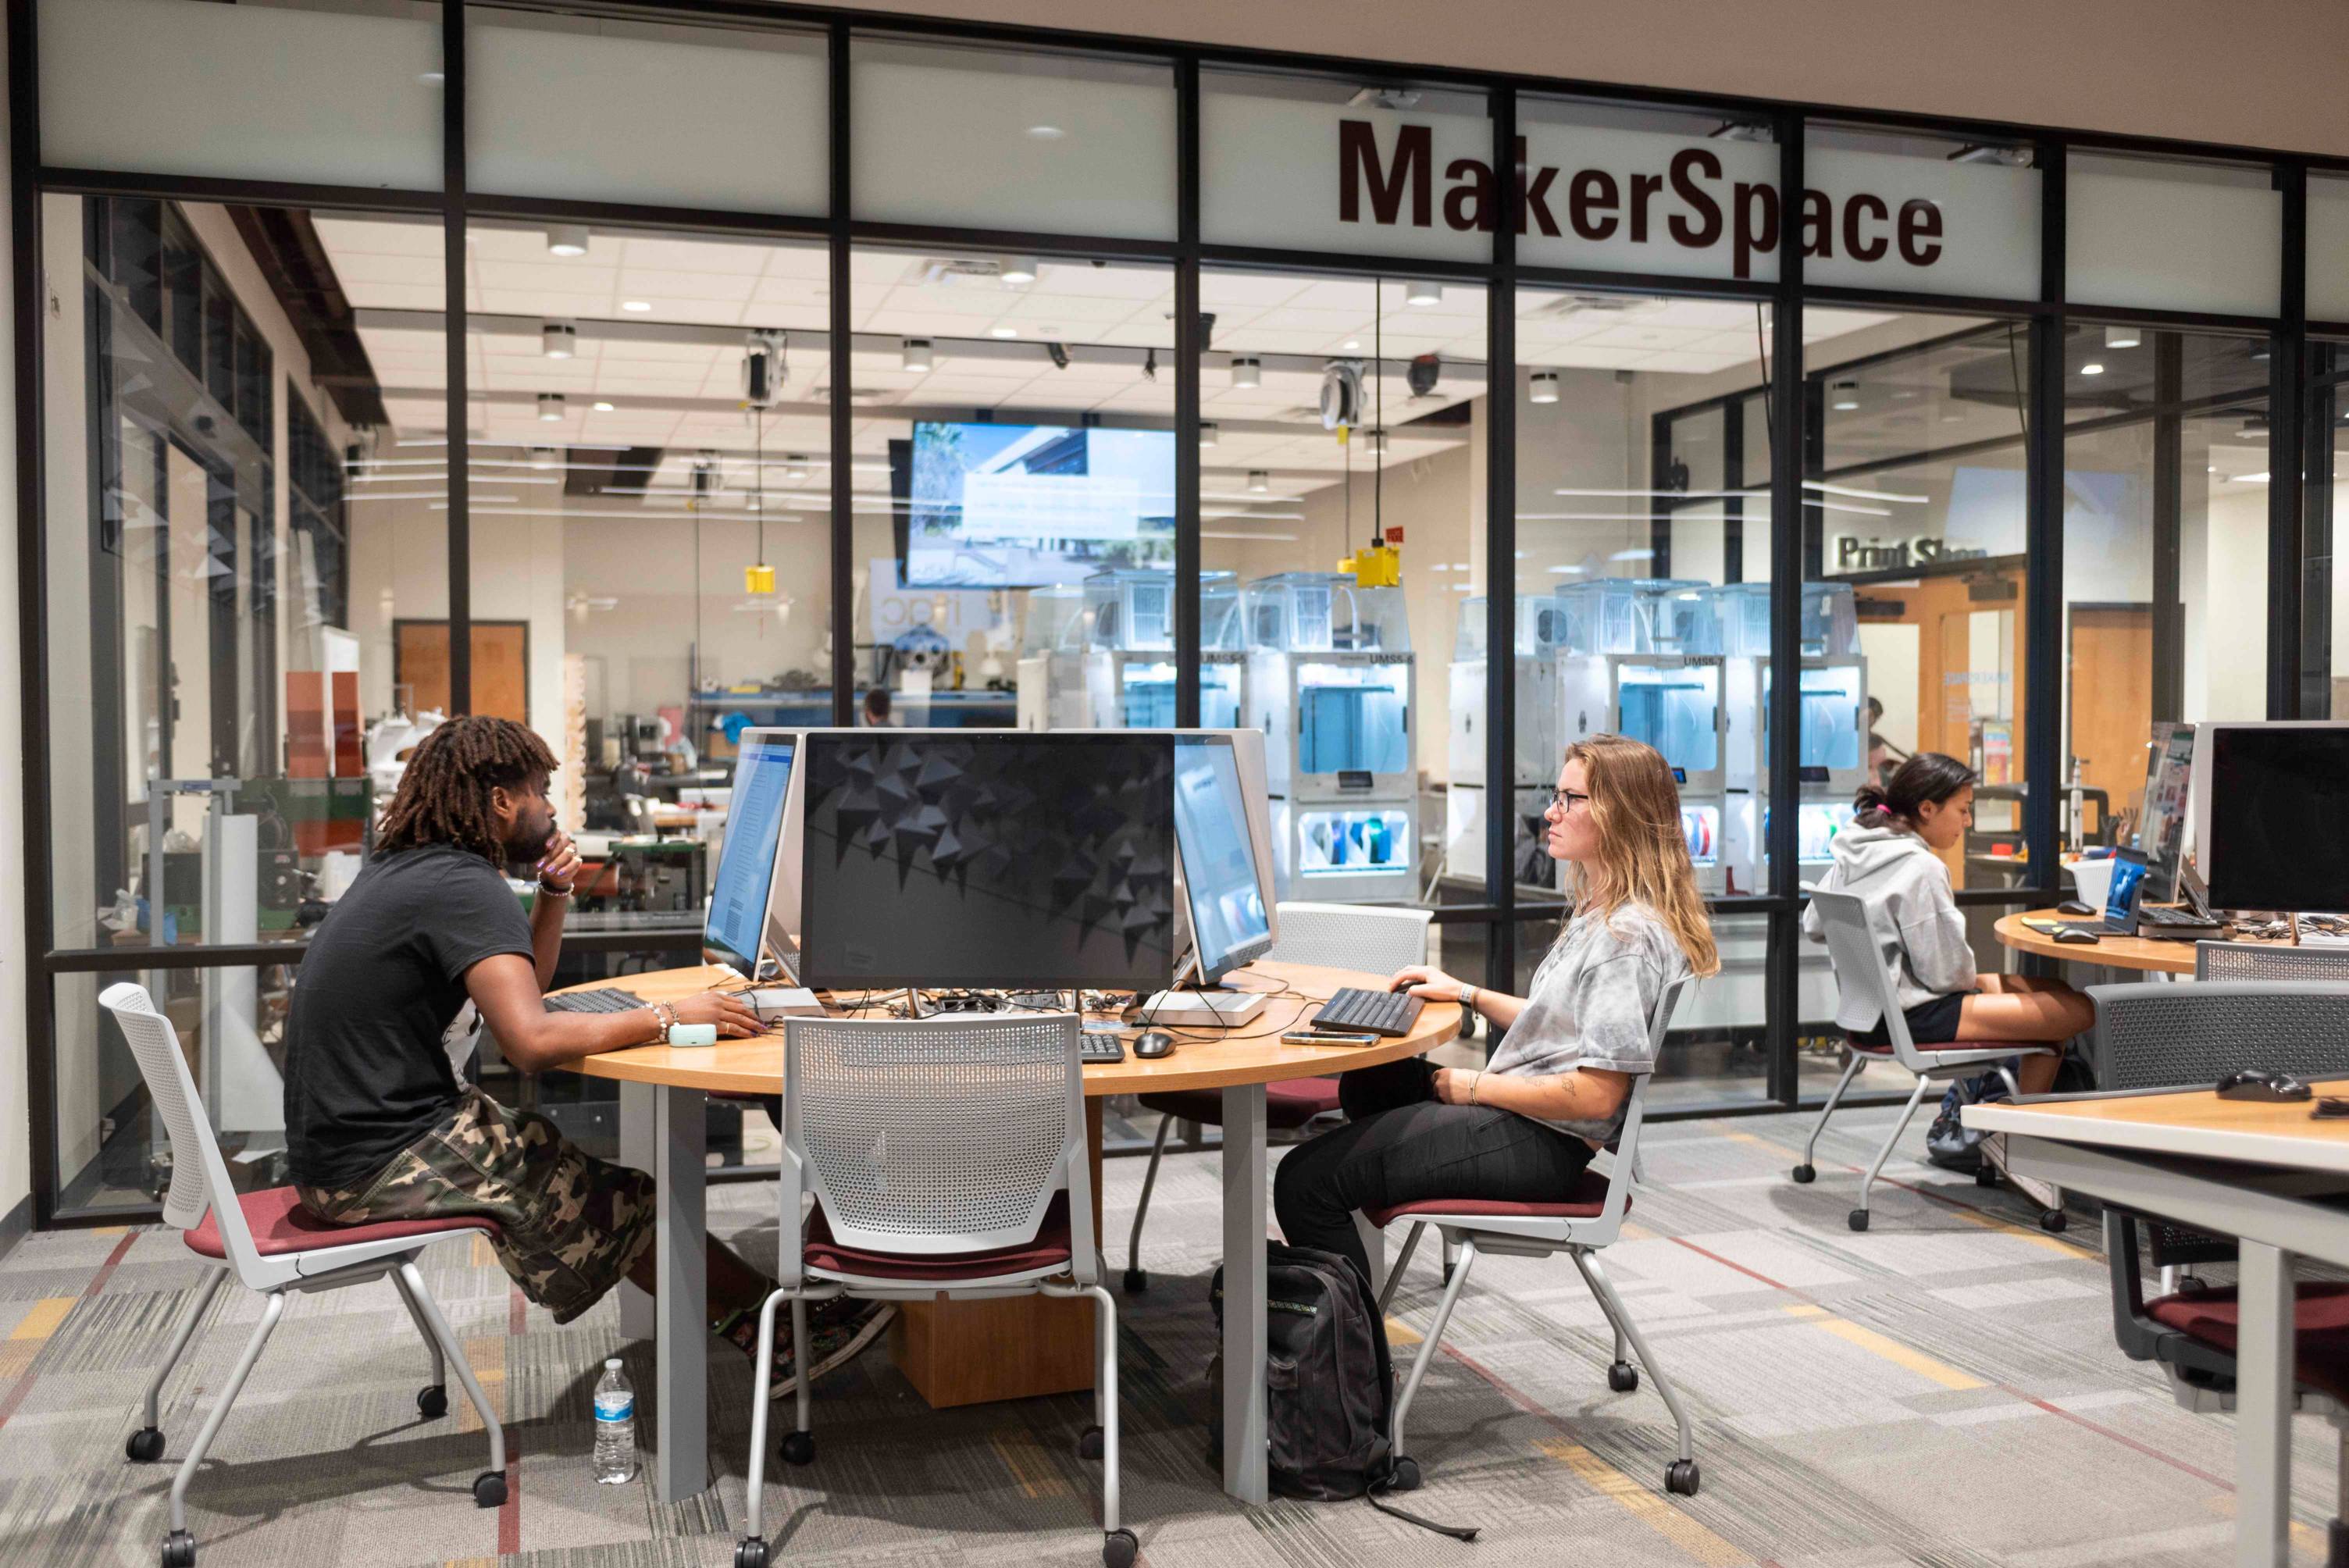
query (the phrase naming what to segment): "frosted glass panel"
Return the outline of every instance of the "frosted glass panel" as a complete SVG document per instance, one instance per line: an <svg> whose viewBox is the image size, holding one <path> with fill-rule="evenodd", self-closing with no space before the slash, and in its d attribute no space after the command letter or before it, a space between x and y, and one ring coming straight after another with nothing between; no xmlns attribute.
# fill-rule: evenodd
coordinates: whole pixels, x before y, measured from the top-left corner
<svg viewBox="0 0 2349 1568"><path fill-rule="evenodd" d="M854 210L859 219L1170 240L1176 234L1176 101L1170 67L1066 57L857 42L853 67Z"/></svg>
<svg viewBox="0 0 2349 1568"><path fill-rule="evenodd" d="M53 166L416 190L440 188L442 101L438 6L384 5L377 15L322 14L264 5L198 4L191 0L75 0L40 7L39 52L44 161Z"/></svg>
<svg viewBox="0 0 2349 1568"><path fill-rule="evenodd" d="M2315 320L2349 321L2349 180L2312 178L2309 182L2307 256L2307 314Z"/></svg>
<svg viewBox="0 0 2349 1568"><path fill-rule="evenodd" d="M2277 314L2281 284L2282 200L2263 170L2075 155L2070 161L2067 187L2067 295L2076 304L2269 315Z"/></svg>
<svg viewBox="0 0 2349 1568"><path fill-rule="evenodd" d="M486 193L811 215L823 215L828 201L828 91L823 39L750 29L695 28L483 14L468 32L471 93L468 185Z"/></svg>

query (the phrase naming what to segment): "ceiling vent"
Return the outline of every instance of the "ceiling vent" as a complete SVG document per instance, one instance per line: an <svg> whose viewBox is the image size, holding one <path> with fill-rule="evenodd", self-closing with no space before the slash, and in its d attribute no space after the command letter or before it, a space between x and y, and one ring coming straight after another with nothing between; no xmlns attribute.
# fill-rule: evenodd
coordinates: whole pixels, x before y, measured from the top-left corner
<svg viewBox="0 0 2349 1568"><path fill-rule="evenodd" d="M1529 319L1558 319L1588 315L1622 315L1645 313L1665 307L1668 301L1629 295L1606 294L1568 294L1549 300L1524 314Z"/></svg>
<svg viewBox="0 0 2349 1568"><path fill-rule="evenodd" d="M923 285L966 285L983 283L1000 287L1006 263L1002 258L960 257L925 257L909 267L906 282Z"/></svg>

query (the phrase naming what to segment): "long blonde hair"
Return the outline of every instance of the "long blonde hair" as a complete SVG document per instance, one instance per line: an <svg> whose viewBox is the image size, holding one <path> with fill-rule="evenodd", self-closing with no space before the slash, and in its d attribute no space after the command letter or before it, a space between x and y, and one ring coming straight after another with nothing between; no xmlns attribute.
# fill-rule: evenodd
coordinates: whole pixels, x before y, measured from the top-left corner
<svg viewBox="0 0 2349 1568"><path fill-rule="evenodd" d="M1592 912L1605 919L1627 903L1641 903L1656 912L1698 975L1711 975L1720 969L1718 953L1682 831L1677 787L1666 760L1653 748L1621 735L1599 732L1568 747L1564 760L1583 764L1599 850L1596 865L1575 863L1572 887L1575 913Z"/></svg>

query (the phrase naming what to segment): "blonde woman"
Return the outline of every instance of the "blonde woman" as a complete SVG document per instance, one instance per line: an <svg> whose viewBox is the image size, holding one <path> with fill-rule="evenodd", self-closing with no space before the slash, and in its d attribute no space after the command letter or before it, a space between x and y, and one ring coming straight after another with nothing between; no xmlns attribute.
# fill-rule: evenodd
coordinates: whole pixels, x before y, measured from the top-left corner
<svg viewBox="0 0 2349 1568"><path fill-rule="evenodd" d="M1429 1001L1466 1006L1507 1034L1484 1070L1440 1068L1415 1057L1344 1075L1340 1099L1350 1124L1291 1150L1277 1169L1275 1209L1288 1243L1348 1255L1368 1275L1368 1259L1351 1221L1354 1212L1433 1198L1554 1201L1619 1131L1633 1078L1654 1070L1649 1022L1665 986L1684 973L1716 974L1719 959L1682 832L1677 789L1663 758L1644 743L1600 733L1569 748L1547 817L1548 854L1572 865L1576 912L1535 973L1527 998L1486 990L1425 965L1400 970L1391 984Z"/></svg>

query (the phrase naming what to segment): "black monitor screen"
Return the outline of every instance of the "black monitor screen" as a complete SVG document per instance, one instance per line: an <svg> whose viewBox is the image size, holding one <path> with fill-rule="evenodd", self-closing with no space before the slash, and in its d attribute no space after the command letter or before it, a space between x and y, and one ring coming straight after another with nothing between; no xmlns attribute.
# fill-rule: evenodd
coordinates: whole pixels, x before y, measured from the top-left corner
<svg viewBox="0 0 2349 1568"><path fill-rule="evenodd" d="M819 734L806 738L802 983L833 989L877 986L1154 989L1170 983L1174 962L1174 744L1169 735Z"/></svg>
<svg viewBox="0 0 2349 1568"><path fill-rule="evenodd" d="M2211 903L2224 910L2336 911L2349 904L2349 840L2342 830L2349 817L2349 726L2304 727L2222 726L2211 729L2208 841L2199 850Z"/></svg>
<svg viewBox="0 0 2349 1568"><path fill-rule="evenodd" d="M1177 736L1175 789L1176 829L1202 983L1209 983L1270 949L1268 908L1258 882L1250 818L1234 749L1227 737Z"/></svg>
<svg viewBox="0 0 2349 1568"><path fill-rule="evenodd" d="M2163 904L2179 902L2178 880L2187 814L2195 728L2191 724L2163 723L2155 725L2137 841L2147 865L2141 896L2150 903Z"/></svg>

